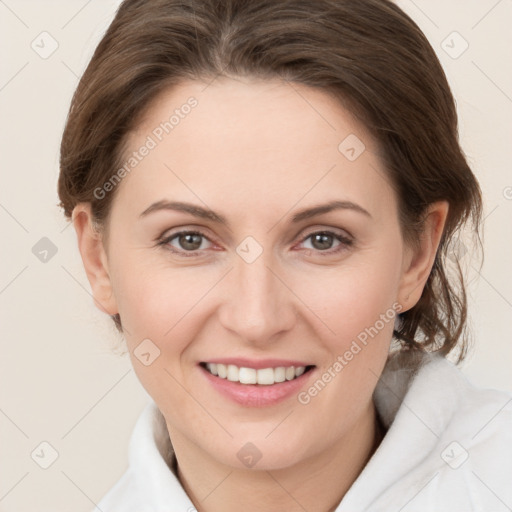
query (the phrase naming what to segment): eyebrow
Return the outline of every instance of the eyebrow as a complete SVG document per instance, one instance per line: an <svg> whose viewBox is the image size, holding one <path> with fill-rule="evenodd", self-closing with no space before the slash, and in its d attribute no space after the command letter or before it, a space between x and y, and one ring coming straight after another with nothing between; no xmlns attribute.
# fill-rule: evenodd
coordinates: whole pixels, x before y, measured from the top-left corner
<svg viewBox="0 0 512 512"><path fill-rule="evenodd" d="M228 226L229 224L226 218L222 215L212 210L189 203L165 200L161 200L152 204L140 214L140 217L145 217L154 212L165 210L184 212L199 218L206 219L222 225ZM297 223L307 219L339 209L350 210L358 212L372 219L371 214L361 206L350 201L345 201L335 200L328 203L307 208L295 213L291 219L292 223Z"/></svg>

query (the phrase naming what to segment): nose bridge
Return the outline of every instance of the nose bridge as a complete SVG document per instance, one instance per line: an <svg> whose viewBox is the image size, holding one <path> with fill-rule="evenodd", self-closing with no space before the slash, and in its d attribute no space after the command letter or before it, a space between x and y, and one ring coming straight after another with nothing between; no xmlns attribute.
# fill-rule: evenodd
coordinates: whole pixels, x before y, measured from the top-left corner
<svg viewBox="0 0 512 512"><path fill-rule="evenodd" d="M256 247L249 245L240 244L234 263L234 268L229 278L221 316L221 321L225 328L235 332L242 338L253 343L263 343L271 338L276 334L292 327L295 317L294 306L291 294L278 276L280 272L275 268L271 251L263 251L254 259Z"/></svg>

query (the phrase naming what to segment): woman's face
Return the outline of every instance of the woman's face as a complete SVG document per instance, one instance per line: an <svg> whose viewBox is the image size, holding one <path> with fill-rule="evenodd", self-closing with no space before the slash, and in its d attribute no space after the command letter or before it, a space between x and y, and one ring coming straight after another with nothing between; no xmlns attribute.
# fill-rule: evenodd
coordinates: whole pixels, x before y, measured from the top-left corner
<svg viewBox="0 0 512 512"><path fill-rule="evenodd" d="M321 452L352 432L371 407L371 397L388 353L395 317L409 289L406 270L411 260L399 229L396 199L369 135L337 102L322 92L295 84L218 79L209 85L189 81L157 98L128 142L126 175L118 186L109 221L108 270L112 293L109 314L120 313L133 366L140 380L165 417L171 435L217 461L237 468L250 467L249 458L259 459L258 469L284 468ZM202 363L230 364L229 379L266 382L261 384L244 384L212 375ZM294 376L294 370L268 370L269 367L313 367L295 380L285 380ZM161 206L175 202L187 206L188 212ZM336 202L339 208L322 208Z"/></svg>

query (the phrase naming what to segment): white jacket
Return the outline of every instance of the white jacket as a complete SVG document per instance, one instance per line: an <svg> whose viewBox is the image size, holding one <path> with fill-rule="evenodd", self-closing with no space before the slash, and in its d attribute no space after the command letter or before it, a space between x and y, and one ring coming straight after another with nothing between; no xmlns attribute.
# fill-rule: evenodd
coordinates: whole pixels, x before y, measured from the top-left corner
<svg viewBox="0 0 512 512"><path fill-rule="evenodd" d="M337 507L335 512L512 512L512 394L502 391L478 388L471 384L458 368L439 355L422 356L424 363L416 373L388 364L375 390L374 399L378 413L388 430L380 445ZM103 498L93 511L110 512L192 512L196 510L173 471L167 465L161 453L172 450L163 417L154 402L150 402L139 417L130 440L129 467L124 475Z"/></svg>

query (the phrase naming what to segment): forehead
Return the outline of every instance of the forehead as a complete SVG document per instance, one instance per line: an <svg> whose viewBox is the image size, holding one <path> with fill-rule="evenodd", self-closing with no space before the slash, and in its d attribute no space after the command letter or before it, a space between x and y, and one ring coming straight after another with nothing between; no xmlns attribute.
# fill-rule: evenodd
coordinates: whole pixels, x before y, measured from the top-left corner
<svg viewBox="0 0 512 512"><path fill-rule="evenodd" d="M322 199L328 192L334 199L339 190L339 198L358 199L367 205L386 202L386 191L391 193L380 161L377 155L375 142L363 126L334 98L321 90L281 81L263 81L221 78L211 82L188 81L167 90L154 100L129 138L125 161L145 146L151 147L130 168L122 184L131 205L141 209L150 201L185 195L190 199L207 198L218 205L224 202L247 210L250 206L261 207L263 197L267 206L285 200L289 207L307 195L311 202Z"/></svg>
<svg viewBox="0 0 512 512"><path fill-rule="evenodd" d="M323 90L280 80L233 79L224 77L216 79L212 82L186 81L165 91L155 98L146 111L134 134L141 135L157 130L159 125L171 120L172 138L179 142L183 139L190 139L191 135L204 139L204 144L218 145L219 139L223 142L223 150L227 149L231 143L238 142L237 146L232 146L233 153L261 153L261 149L282 152L286 149L294 149L297 154L307 152L313 147L320 149L337 147L340 141L349 134L356 133L364 142L367 150L374 151L374 142L364 126L332 96ZM186 127L193 123L193 135ZM196 106L188 108L192 101ZM170 134L164 131L163 136Z"/></svg>

